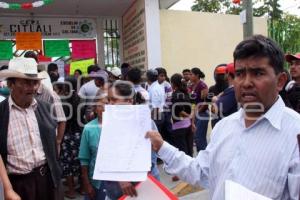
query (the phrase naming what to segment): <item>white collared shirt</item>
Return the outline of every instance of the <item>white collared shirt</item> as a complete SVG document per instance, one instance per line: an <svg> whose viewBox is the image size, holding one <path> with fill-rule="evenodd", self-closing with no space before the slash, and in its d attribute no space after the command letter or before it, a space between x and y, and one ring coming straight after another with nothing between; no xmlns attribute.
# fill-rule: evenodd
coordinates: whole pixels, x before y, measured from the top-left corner
<svg viewBox="0 0 300 200"><path fill-rule="evenodd" d="M163 108L165 104L165 94L163 86L162 86L157 82L159 81L154 81L148 88L149 95L150 99L150 102L149 102L152 109L155 108L159 108L159 111L162 112L163 112Z"/></svg>
<svg viewBox="0 0 300 200"><path fill-rule="evenodd" d="M96 86L95 81L96 80L90 80L90 81L81 86L81 87L78 92L78 94L81 98L88 99L94 99L96 95L98 90L99 90L99 87Z"/></svg>
<svg viewBox="0 0 300 200"><path fill-rule="evenodd" d="M272 107L259 119L248 128L245 127L244 110L242 109L218 122L212 132L211 141L205 150L199 152L197 158L191 158L165 142L157 155L166 163L165 167L166 171L172 174L177 174L181 179L190 183L204 187L210 190L211 199L216 200L221 200L225 199L224 190L225 180L231 180L240 184L251 190L274 200L298 200L300 191L300 159L297 141L297 136L300 132L300 115L294 111L286 107L280 96Z"/></svg>

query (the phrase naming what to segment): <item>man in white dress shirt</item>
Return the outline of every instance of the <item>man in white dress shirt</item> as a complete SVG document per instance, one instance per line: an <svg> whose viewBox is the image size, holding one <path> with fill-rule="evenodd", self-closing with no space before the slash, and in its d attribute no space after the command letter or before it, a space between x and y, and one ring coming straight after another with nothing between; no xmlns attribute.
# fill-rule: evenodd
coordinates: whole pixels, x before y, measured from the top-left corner
<svg viewBox="0 0 300 200"><path fill-rule="evenodd" d="M165 93L163 87L159 84L157 80L158 76L158 72L154 69L151 69L146 72L147 81L148 85L149 99L149 104L151 109L152 115L152 119L154 120L157 127L160 132L162 130L163 120L163 107L165 104Z"/></svg>
<svg viewBox="0 0 300 200"><path fill-rule="evenodd" d="M287 75L283 72L284 54L274 41L261 35L257 35L240 42L234 51L235 79L234 87L237 101L242 105L241 109L218 122L211 133L211 141L205 150L199 152L197 158L192 158L179 151L168 143L164 142L158 132L153 131L146 134L151 140L153 149L157 151L159 156L164 162L166 171L179 177L186 182L209 189L211 200L225 200L225 180L231 180L251 190L274 200L298 200L300 191L300 163L297 136L300 132L300 115L294 111L286 107L282 99L278 94L287 80Z"/></svg>

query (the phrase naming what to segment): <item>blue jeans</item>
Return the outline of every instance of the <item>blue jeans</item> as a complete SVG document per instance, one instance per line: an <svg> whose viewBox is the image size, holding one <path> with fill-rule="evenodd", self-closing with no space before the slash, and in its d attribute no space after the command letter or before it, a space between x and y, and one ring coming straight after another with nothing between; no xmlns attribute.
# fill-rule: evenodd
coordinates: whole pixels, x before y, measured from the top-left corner
<svg viewBox="0 0 300 200"><path fill-rule="evenodd" d="M109 199L112 200L118 200L123 194L120 186L118 182L116 181L102 181L103 185L104 185L106 194Z"/></svg>
<svg viewBox="0 0 300 200"><path fill-rule="evenodd" d="M104 185L102 182L101 185L99 189L95 188L94 188L96 195L95 199L93 200L105 200L106 196L106 193L104 191ZM84 200L92 200L87 196L89 195L84 195Z"/></svg>
<svg viewBox="0 0 300 200"><path fill-rule="evenodd" d="M101 181L105 189L107 197L111 200L118 200L123 194L119 184L117 181ZM152 152L151 158L152 156L152 161L156 161L153 163L152 162L151 171L151 175L155 177L158 181L160 180L159 171L157 167L156 160L157 158L156 153ZM131 182L135 185L139 183L137 182Z"/></svg>
<svg viewBox="0 0 300 200"><path fill-rule="evenodd" d="M195 121L196 128L195 141L197 149L198 152L205 149L207 145L207 140L206 138L208 125L209 119L209 114L206 112L205 112L198 113L198 119L196 115L196 123Z"/></svg>

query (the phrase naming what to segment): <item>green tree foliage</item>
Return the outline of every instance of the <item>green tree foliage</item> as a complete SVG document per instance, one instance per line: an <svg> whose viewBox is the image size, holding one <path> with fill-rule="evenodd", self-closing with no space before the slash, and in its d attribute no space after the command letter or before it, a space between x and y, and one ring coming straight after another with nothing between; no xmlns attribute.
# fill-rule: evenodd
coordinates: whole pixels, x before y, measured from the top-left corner
<svg viewBox="0 0 300 200"><path fill-rule="evenodd" d="M194 2L197 3L193 5L191 9L193 10L191 11L195 11L208 12L216 13L220 12L222 5L223 0L219 1L220 0L198 0Z"/></svg>
<svg viewBox="0 0 300 200"><path fill-rule="evenodd" d="M279 43L285 53L293 53L300 52L300 39L299 41L300 35L300 17L293 15L284 14L281 19L275 20L274 19L273 26L273 31L269 26L269 34L273 39Z"/></svg>
<svg viewBox="0 0 300 200"><path fill-rule="evenodd" d="M254 4L253 15L258 17L263 16L267 14L268 15L270 19L275 20L280 19L283 13L283 12L280 8L279 0L257 0L252 4ZM261 6L256 6L259 5Z"/></svg>
<svg viewBox="0 0 300 200"><path fill-rule="evenodd" d="M194 5L191 7L192 11L208 12L217 13L235 14L239 14L240 10L241 12L241 7L232 3L231 4L232 0L196 0Z"/></svg>
<svg viewBox="0 0 300 200"><path fill-rule="evenodd" d="M191 7L192 11L209 12L216 13L235 14L239 14L242 10L242 5L232 3L232 0L196 0L194 5ZM281 18L282 13L283 13L281 9L280 10L279 0L253 0L253 15L259 17L268 14L272 20Z"/></svg>

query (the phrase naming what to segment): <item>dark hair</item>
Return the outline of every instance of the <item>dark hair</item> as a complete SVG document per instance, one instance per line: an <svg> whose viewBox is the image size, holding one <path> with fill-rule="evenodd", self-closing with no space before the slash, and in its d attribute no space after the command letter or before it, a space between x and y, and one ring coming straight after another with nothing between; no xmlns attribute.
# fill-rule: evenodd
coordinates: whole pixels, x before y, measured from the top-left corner
<svg viewBox="0 0 300 200"><path fill-rule="evenodd" d="M129 81L130 81L134 84L137 84L141 82L142 72L138 67L135 67L131 69L127 72L127 77Z"/></svg>
<svg viewBox="0 0 300 200"><path fill-rule="evenodd" d="M95 82L97 82L97 86L98 84L101 88L102 87L105 85L105 79L102 77L95 77Z"/></svg>
<svg viewBox="0 0 300 200"><path fill-rule="evenodd" d="M77 79L76 79L73 77L67 77L64 82L67 82L71 84L72 85L72 89L71 87L70 89L68 84L67 89L70 93L71 91L71 89L75 91L77 90Z"/></svg>
<svg viewBox="0 0 300 200"><path fill-rule="evenodd" d="M166 69L159 67L161 68L156 68L156 70L158 73L158 75L163 74L166 76L167 76L167 72Z"/></svg>
<svg viewBox="0 0 300 200"><path fill-rule="evenodd" d="M128 63L122 63L121 67L120 68L122 69L131 67L130 66L130 64Z"/></svg>
<svg viewBox="0 0 300 200"><path fill-rule="evenodd" d="M135 89L134 89L132 84L128 81L123 81L119 80L114 83L115 84L110 85L110 88L112 88L119 94L116 94L122 97L128 98L128 97L133 99L133 104L143 104L147 102L140 92L135 92Z"/></svg>
<svg viewBox="0 0 300 200"><path fill-rule="evenodd" d="M127 74L131 67L130 64L126 63L123 63L120 68L121 70L121 76L122 74L121 79L126 80L128 79Z"/></svg>
<svg viewBox="0 0 300 200"><path fill-rule="evenodd" d="M48 65L47 72L49 73L53 71L59 70L58 69L58 67L56 63L51 63Z"/></svg>
<svg viewBox="0 0 300 200"><path fill-rule="evenodd" d="M11 84L15 84L16 80L16 78L7 78L6 81L7 81L7 85L10 86Z"/></svg>
<svg viewBox="0 0 300 200"><path fill-rule="evenodd" d="M181 74L175 73L177 74L172 75L170 81L171 79L171 84L172 84L178 88L178 90L184 93L187 93L187 88L185 83L183 82L182 81L183 78Z"/></svg>
<svg viewBox="0 0 300 200"><path fill-rule="evenodd" d="M123 97L128 97L133 95L134 94L134 90L133 86L130 82L126 81L116 81L115 83L110 86L115 89L117 91L118 95L122 96Z"/></svg>
<svg viewBox="0 0 300 200"><path fill-rule="evenodd" d="M82 71L80 69L76 69L74 72L74 73L77 72L81 75L82 75Z"/></svg>
<svg viewBox="0 0 300 200"><path fill-rule="evenodd" d="M201 78L205 78L205 74L198 68L193 68L192 67L191 72L199 77L199 80Z"/></svg>
<svg viewBox="0 0 300 200"><path fill-rule="evenodd" d="M100 67L97 65L92 65L88 66L87 70L88 74L93 73L91 72L96 72L100 70Z"/></svg>
<svg viewBox="0 0 300 200"><path fill-rule="evenodd" d="M133 104L139 105L140 104L145 104L146 102L146 101L142 94L140 93L142 92L136 92L134 96L134 100Z"/></svg>
<svg viewBox="0 0 300 200"><path fill-rule="evenodd" d="M155 70L151 69L147 71L146 76L149 81L153 83L154 82L157 80L158 76L158 72Z"/></svg>
<svg viewBox="0 0 300 200"><path fill-rule="evenodd" d="M182 72L182 73L189 72L190 74L191 70L189 69L184 69Z"/></svg>
<svg viewBox="0 0 300 200"><path fill-rule="evenodd" d="M235 78L235 74L234 74L230 72L226 74L231 77L233 80Z"/></svg>
<svg viewBox="0 0 300 200"><path fill-rule="evenodd" d="M273 67L276 74L283 72L284 68L284 54L283 52L277 44L273 40L262 35L255 35L239 43L236 47L233 54L234 59L234 63L238 60L249 58L268 58L269 62L269 64Z"/></svg>
<svg viewBox="0 0 300 200"><path fill-rule="evenodd" d="M8 69L8 66L6 65L4 65L0 67L0 71Z"/></svg>
<svg viewBox="0 0 300 200"><path fill-rule="evenodd" d="M24 55L25 58L31 58L35 59L35 60L38 64L38 58L37 54L33 51L27 51Z"/></svg>

